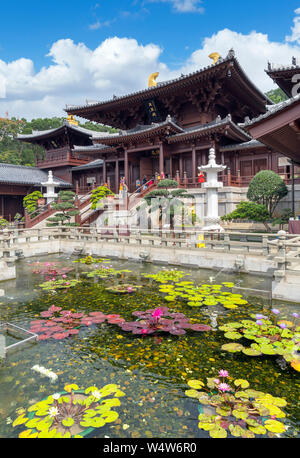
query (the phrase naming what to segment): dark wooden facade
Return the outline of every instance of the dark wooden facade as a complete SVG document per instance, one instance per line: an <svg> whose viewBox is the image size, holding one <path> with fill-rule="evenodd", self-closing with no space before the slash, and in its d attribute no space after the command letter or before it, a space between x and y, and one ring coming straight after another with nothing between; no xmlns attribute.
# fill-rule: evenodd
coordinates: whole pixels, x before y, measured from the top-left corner
<svg viewBox="0 0 300 458"><path fill-rule="evenodd" d="M43 158L37 160L36 165L37 167L46 171L52 170L56 176L68 182L72 183L72 167L83 165L88 163L91 159L89 156L78 153L73 150L75 145L82 146L88 146L92 145L92 138L94 131L87 130L69 122L66 120L62 126L56 129L52 129L47 131L36 131L28 135L18 135L17 139L21 141L28 142L38 145L44 148L45 154Z"/></svg>
<svg viewBox="0 0 300 458"><path fill-rule="evenodd" d="M281 156L277 151L254 140L244 127L245 119L256 117L267 112L266 105L272 105L271 101L255 87L241 68L231 49L227 57L204 69L135 93L90 105L67 109L68 114L77 115L86 119L106 124L121 129L119 135L92 137L95 148L92 152L95 158L101 158L103 162L102 181L106 181L110 172L112 189L116 191L123 172L130 191L136 190L136 180L146 176L147 180L162 173L189 186L197 186L198 167L207 163L208 151L211 146L216 147L217 161L227 165L226 171L221 178L225 185L247 186L251 178L260 170L269 168L284 175L288 171ZM83 154L91 154L91 147L81 148Z"/></svg>
<svg viewBox="0 0 300 458"><path fill-rule="evenodd" d="M55 175L73 184L74 189L80 189L82 193L99 184L108 183L113 191L118 192L121 177L124 177L131 193L137 188L137 180L150 179L162 173L167 177L175 179L181 184L191 187L197 186L198 167L207 163L209 147L215 147L218 162L227 165L226 171L220 177L226 185L247 186L254 175L262 169L271 169L279 173L287 180L289 179L289 164L284 157L281 149L253 140L251 132L246 129L247 119L264 116L272 103L249 79L235 58L234 51L230 50L226 58L220 58L217 63L195 72L141 91L101 102L78 107L66 108L69 118L76 115L91 121L102 123L120 129L119 134L106 134L88 131L66 121L61 128L43 132L36 132L29 136L20 136L20 140L35 143L43 146L46 152L45 157L36 165L46 170L52 170Z"/></svg>

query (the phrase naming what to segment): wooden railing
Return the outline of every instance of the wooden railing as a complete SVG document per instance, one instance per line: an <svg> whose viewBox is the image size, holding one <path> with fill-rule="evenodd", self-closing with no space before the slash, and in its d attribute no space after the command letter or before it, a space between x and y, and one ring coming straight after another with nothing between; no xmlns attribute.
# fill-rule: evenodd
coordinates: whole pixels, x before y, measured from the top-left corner
<svg viewBox="0 0 300 458"><path fill-rule="evenodd" d="M42 167L51 166L59 164L64 164L70 162L75 163L79 165L83 165L93 160L93 158L83 154L67 151L64 149L59 149L52 152L47 152L44 158L37 158L36 163L37 167Z"/></svg>

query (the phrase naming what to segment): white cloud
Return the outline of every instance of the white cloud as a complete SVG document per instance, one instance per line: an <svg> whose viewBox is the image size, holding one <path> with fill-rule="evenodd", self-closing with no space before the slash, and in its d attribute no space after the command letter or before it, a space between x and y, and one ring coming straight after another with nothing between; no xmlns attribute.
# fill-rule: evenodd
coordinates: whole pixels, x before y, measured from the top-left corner
<svg viewBox="0 0 300 458"><path fill-rule="evenodd" d="M293 21L294 24L292 28L291 29L292 33L290 36L286 36L286 41L289 42L298 42L296 43L300 44L300 8L298 8L294 11L296 15L296 16Z"/></svg>
<svg viewBox="0 0 300 458"><path fill-rule="evenodd" d="M85 104L86 100L105 100L111 98L114 94L119 96L146 88L149 75L155 71L160 73L158 81L162 81L177 77L182 73L186 74L212 64L208 56L212 52L219 52L224 58L232 47L235 51L237 58L251 80L264 92L276 87L264 71L268 61L280 64L290 64L293 56L300 56L300 45L289 40L282 43L270 41L268 35L253 31L247 34L239 33L225 28L204 39L201 47L193 52L180 68L172 69L163 61L163 49L155 43L143 45L134 39L114 37L106 39L94 49L90 49L83 43L75 43L70 39L62 39L54 42L48 54L50 63L38 71L34 70L34 63L31 59L21 58L11 62L0 61L0 79L5 82L5 98L0 98L0 118L7 110L10 116L20 116L28 119L41 116L65 115L63 109L66 104L75 105Z"/></svg>
<svg viewBox="0 0 300 458"><path fill-rule="evenodd" d="M96 49L92 50L82 43L76 44L70 39L59 40L53 44L48 55L51 60L51 64L42 68L39 72L34 72L34 63L29 59L20 59L7 63L0 60L0 76L6 80L6 99L0 99L0 116L8 110L9 115L30 118L53 113L64 115L63 109L66 104L82 104L88 99L98 100L110 98L113 94L121 95L132 91L145 88L148 76L157 69L163 74L167 68L165 64L158 62L163 49L154 44L141 45L134 39L113 37L102 42Z"/></svg>
<svg viewBox="0 0 300 458"><path fill-rule="evenodd" d="M300 54L300 46L287 43L282 43L270 41L267 34L264 34L253 31L248 34L239 33L228 29L224 29L211 36L204 39L201 49L196 50L190 57L182 69L183 73L187 73L208 65L208 61L207 56L213 52L219 52L222 57L226 57L228 53L229 49L233 48L237 58L243 68L250 79L257 85L259 89L265 92L276 87L264 71L267 67L268 61L275 64L286 65L290 65L292 61L292 57Z"/></svg>
<svg viewBox="0 0 300 458"><path fill-rule="evenodd" d="M98 20L94 23L89 25L89 29L92 30L96 30L100 28L101 28L102 25L100 21Z"/></svg>
<svg viewBox="0 0 300 458"><path fill-rule="evenodd" d="M149 2L156 3L160 2L161 3L171 3L175 11L183 13L189 13L193 12L202 13L204 12L204 8L200 5L202 4L202 0L146 0Z"/></svg>
<svg viewBox="0 0 300 458"><path fill-rule="evenodd" d="M89 25L89 29L92 30L97 30L103 27L107 27L111 25L113 21L114 22L115 22L115 18L114 20L110 21L109 20L101 22L102 21L98 20L94 23Z"/></svg>

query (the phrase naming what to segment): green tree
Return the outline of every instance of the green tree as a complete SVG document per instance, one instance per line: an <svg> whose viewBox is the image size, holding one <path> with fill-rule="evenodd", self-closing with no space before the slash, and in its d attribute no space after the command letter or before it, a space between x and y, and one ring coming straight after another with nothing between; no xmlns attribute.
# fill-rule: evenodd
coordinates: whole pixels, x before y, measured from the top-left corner
<svg viewBox="0 0 300 458"><path fill-rule="evenodd" d="M193 195L187 194L187 189L174 189L178 187L178 183L174 180L161 180L158 185L158 189L151 191L143 198L146 202L147 205L151 207L148 213L153 213L159 209L159 220L161 225L163 216L163 215L167 216L167 217L170 222L170 226L172 230L174 227L174 216L177 211L183 210L184 206L184 202L180 199L195 197ZM174 190L170 190L171 187Z"/></svg>
<svg viewBox="0 0 300 458"><path fill-rule="evenodd" d="M75 207L75 193L71 191L61 190L58 195L58 199L51 204L52 209L56 210L58 212L54 216L47 218L47 226L50 227L62 225L63 226L77 226L77 223L70 223L71 217L80 214L79 210Z"/></svg>
<svg viewBox="0 0 300 458"><path fill-rule="evenodd" d="M228 214L221 217L221 221L231 221L242 220L247 221L262 222L265 226L268 232L272 231L267 223L270 218L270 215L265 205L253 202L245 201L238 204L238 205L234 211Z"/></svg>
<svg viewBox="0 0 300 458"><path fill-rule="evenodd" d="M105 186L100 186L95 189L92 190L91 195L91 199L90 197L91 203L91 209L95 209L99 208L100 205L99 202L104 199L109 195L111 195L113 196L114 194L110 189Z"/></svg>
<svg viewBox="0 0 300 458"><path fill-rule="evenodd" d="M27 211L28 214L32 214L33 213L37 210L38 206L38 199L43 198L43 194L39 191L34 191L23 198L23 206Z"/></svg>
<svg viewBox="0 0 300 458"><path fill-rule="evenodd" d="M257 173L250 182L248 190L247 197L250 201L265 205L271 217L272 217L275 209L279 201L283 198L288 194L288 189L281 177L274 172L269 170L264 170Z"/></svg>
<svg viewBox="0 0 300 458"><path fill-rule="evenodd" d="M284 101L288 99L288 98L284 92L279 88L277 88L266 93L266 96L270 98L276 104Z"/></svg>

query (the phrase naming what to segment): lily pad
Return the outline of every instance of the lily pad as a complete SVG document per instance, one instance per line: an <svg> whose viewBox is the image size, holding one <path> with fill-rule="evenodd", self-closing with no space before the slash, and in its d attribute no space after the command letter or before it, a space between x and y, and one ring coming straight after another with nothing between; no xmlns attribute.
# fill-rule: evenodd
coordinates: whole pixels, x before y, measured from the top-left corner
<svg viewBox="0 0 300 458"><path fill-rule="evenodd" d="M243 349L244 348L243 345L236 343L230 343L222 345L221 349L232 353L239 352L241 352Z"/></svg>

